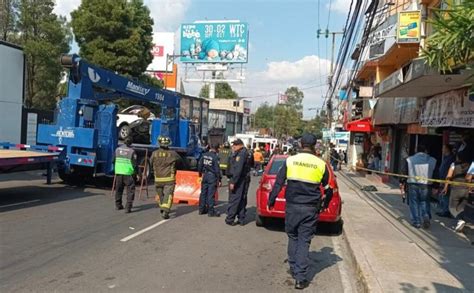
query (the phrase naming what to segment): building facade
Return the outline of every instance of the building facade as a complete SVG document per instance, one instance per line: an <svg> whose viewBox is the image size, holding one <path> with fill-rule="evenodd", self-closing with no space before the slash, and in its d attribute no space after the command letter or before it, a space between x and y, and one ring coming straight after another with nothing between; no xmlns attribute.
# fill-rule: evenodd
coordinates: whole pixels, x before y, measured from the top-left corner
<svg viewBox="0 0 474 293"><path fill-rule="evenodd" d="M418 144L426 145L430 154L441 162L443 144L450 144L456 148L460 144L462 135L474 136L474 99L472 94L473 72L465 70L462 65L451 73L441 73L427 65L421 54L427 37L433 32L428 21L436 9L446 8L450 1L422 0L418 5L415 1L400 0L388 2L381 0L365 47L354 51L351 57L360 63L350 88L344 89L345 103L341 102L345 127L351 134L349 153L351 164L381 171L399 173L404 159L414 153ZM373 161L374 147L380 153L381 161L376 167Z"/></svg>

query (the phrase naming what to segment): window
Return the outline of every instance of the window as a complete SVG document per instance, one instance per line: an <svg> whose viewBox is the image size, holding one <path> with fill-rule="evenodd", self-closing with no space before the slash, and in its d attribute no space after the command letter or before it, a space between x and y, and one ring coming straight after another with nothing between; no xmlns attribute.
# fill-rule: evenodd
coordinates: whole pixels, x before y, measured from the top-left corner
<svg viewBox="0 0 474 293"><path fill-rule="evenodd" d="M270 168L268 172L269 175L276 175L285 162L286 160L286 158L282 158L280 159L274 159L272 164L271 164Z"/></svg>

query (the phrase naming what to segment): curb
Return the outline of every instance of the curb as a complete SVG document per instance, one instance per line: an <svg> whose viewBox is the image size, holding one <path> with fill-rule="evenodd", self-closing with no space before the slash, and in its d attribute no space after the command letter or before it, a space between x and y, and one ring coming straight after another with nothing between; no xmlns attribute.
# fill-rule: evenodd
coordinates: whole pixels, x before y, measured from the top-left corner
<svg viewBox="0 0 474 293"><path fill-rule="evenodd" d="M362 252L362 248L353 241L349 240L356 235L355 234L352 229L346 220L343 230L344 240L349 248L352 258L356 267L357 280L359 284L361 284L360 292L383 292L382 288L375 277L375 274L371 268L365 256ZM348 186L354 187L354 184L350 180L342 171L337 174L338 176Z"/></svg>

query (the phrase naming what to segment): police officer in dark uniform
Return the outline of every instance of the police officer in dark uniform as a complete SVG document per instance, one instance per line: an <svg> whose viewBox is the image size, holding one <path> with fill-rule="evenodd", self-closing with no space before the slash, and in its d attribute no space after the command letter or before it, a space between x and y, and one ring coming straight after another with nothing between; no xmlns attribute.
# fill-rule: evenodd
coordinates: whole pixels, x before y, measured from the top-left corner
<svg viewBox="0 0 474 293"><path fill-rule="evenodd" d="M232 153L229 142L225 142L223 145L223 146L219 151L218 155L219 159L219 166L222 171L223 174L226 175L226 173L228 166L228 162L230 157Z"/></svg>
<svg viewBox="0 0 474 293"><path fill-rule="evenodd" d="M230 177L229 182L229 199L227 211L226 224L233 226L238 224L245 225L245 220L246 200L245 195L247 182L246 181L249 170L248 161L248 154L241 139L237 139L232 142L233 153L230 159L229 174ZM235 222L236 215L238 218L238 222Z"/></svg>
<svg viewBox="0 0 474 293"><path fill-rule="evenodd" d="M321 208L327 208L332 196L332 189L329 185L329 172L326 163L314 154L314 148L317 141L315 136L310 134L304 134L301 139L301 144L302 150L297 154L288 158L278 173L276 181L268 202L268 208L272 210L278 194L287 180L287 185L285 197L286 201L285 230L289 238L288 247L288 260L290 267L290 272L296 281L295 286L296 289L303 289L309 285L307 277L309 249L312 237L315 234L317 222ZM321 184L325 190L325 197L323 201L320 189Z"/></svg>
<svg viewBox="0 0 474 293"><path fill-rule="evenodd" d="M131 211L135 194L135 183L134 176L136 172L137 168L137 156L135 151L130 147L132 143L132 139L128 136L124 141L124 145L117 148L115 154L115 164L114 168L115 172L115 186L116 190L115 195L115 201L116 209L120 210L124 209L122 202L122 197L125 186L127 190L127 201L125 209L126 214L131 212Z"/></svg>
<svg viewBox="0 0 474 293"><path fill-rule="evenodd" d="M217 154L218 144L214 144L210 146L210 150L203 155L199 161L198 166L198 170L202 178L201 185L201 192L199 202L199 214L202 215L208 213L208 217L219 217L220 213L215 210L215 194L217 187L221 185L221 175L219 165L219 159Z"/></svg>

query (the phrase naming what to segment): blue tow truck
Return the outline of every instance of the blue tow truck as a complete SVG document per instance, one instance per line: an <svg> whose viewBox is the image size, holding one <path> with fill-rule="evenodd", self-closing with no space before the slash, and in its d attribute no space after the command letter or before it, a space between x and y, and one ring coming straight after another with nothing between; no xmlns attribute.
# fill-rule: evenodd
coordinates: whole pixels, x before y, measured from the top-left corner
<svg viewBox="0 0 474 293"><path fill-rule="evenodd" d="M154 119L151 124L151 144L134 144L138 154L140 163L148 160L153 150L157 148L156 139L157 135L168 135L172 141L172 149L176 150L182 157L187 169L195 167L201 153L200 143L197 131L198 125L190 120L180 118L180 95L175 92L152 87L91 64L76 55L65 55L61 57L61 65L69 70L67 96L58 102L54 124L38 124L37 140L39 144L61 147L57 168L60 178L66 182L74 182L82 178L94 176L101 174L110 175L114 174L114 166L113 161L118 142L118 133L116 124L118 107L112 101L121 98L130 99L160 105L161 109L160 119Z"/></svg>

